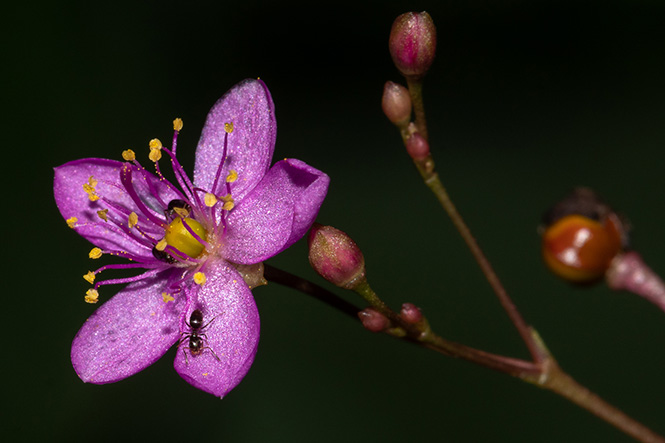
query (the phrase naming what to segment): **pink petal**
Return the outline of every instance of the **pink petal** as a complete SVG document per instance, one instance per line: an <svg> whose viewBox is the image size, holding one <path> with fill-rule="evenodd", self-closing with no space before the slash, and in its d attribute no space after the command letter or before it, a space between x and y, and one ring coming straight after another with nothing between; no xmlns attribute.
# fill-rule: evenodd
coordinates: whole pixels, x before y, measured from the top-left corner
<svg viewBox="0 0 665 443"><path fill-rule="evenodd" d="M118 381L139 372L159 359L180 337L178 324L181 313L184 307L184 297L176 297L175 301L163 302L162 293L168 285L169 277L179 276L181 272L164 271L153 277L131 284L97 309L87 320L77 334L72 344L71 357L75 371L84 382L103 384Z"/></svg>
<svg viewBox="0 0 665 443"><path fill-rule="evenodd" d="M92 175L98 183L96 189L99 196L110 201L117 208L121 208L127 215L131 212L138 213L140 226L144 231L160 239L163 235L163 229L147 219L128 194L120 180L120 172L123 162L104 159L89 158L70 162L55 168L54 193L56 203L64 219L78 218L76 231L96 246L104 250L123 250L135 255L152 258L151 249L140 244L122 231L110 221L105 222L98 216L97 211L109 208L108 218L114 217L126 225L128 221L101 198L94 202L89 200L88 195L82 187ZM164 207L151 193L156 193L166 205L171 199L182 198L168 183L151 174L146 175L150 188L141 174L135 173L133 177L133 183L138 194L153 214L162 218Z"/></svg>
<svg viewBox="0 0 665 443"><path fill-rule="evenodd" d="M259 80L248 79L236 85L217 101L209 113L197 147L194 175L194 185L216 194L226 194L224 180L230 170L238 172L239 178L233 185L233 193L236 198L240 198L252 189L260 180L268 169L272 158L276 136L276 125L273 101L265 84ZM212 188L224 150L224 139L228 135L227 155L219 185L213 190ZM233 123L233 131L227 135L225 129L225 123Z"/></svg>
<svg viewBox="0 0 665 443"><path fill-rule="evenodd" d="M243 264L253 264L270 258L288 247L303 236L312 224L328 189L329 177L325 174L299 160L289 159L276 163L252 192L239 203L230 213L227 219L227 231L224 239L225 247L224 256L230 261Z"/></svg>
<svg viewBox="0 0 665 443"><path fill-rule="evenodd" d="M200 331L204 336L204 348L200 354L192 355L188 347L188 338L187 333L191 333L191 327L184 325L184 341L180 344L174 363L175 370L190 384L216 396L223 397L243 379L252 364L258 345L260 326L259 315L251 292L235 269L223 260L210 260L203 269L207 279L190 307L185 311L188 320L193 310L198 309L203 312L203 326Z"/></svg>

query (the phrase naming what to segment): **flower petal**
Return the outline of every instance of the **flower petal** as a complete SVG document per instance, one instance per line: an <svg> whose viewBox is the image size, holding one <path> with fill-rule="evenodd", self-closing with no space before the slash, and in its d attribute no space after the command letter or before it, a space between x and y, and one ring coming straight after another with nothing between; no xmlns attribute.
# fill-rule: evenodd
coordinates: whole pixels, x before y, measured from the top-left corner
<svg viewBox="0 0 665 443"><path fill-rule="evenodd" d="M199 333L204 334L203 348L200 354L194 356L188 348L188 341L186 336L176 355L174 366L177 372L190 384L202 390L220 397L224 396L244 378L252 363L257 349L260 329L259 315L251 292L235 269L223 260L210 260L205 267L206 281L199 291L195 300L185 313L188 319L194 309L200 309L203 314L203 326ZM186 325L182 331L191 332L191 328Z"/></svg>
<svg viewBox="0 0 665 443"><path fill-rule="evenodd" d="M227 230L224 240L225 246L224 257L233 262L243 264L253 264L267 259L284 250L304 235L314 221L328 188L329 176L299 160L288 159L276 163L251 193L232 210L227 218Z"/></svg>
<svg viewBox="0 0 665 443"><path fill-rule="evenodd" d="M265 84L259 80L248 79L232 87L213 107L209 113L197 147L194 175L194 185L216 194L225 194L224 180L231 169L238 173L238 178L232 187L234 198L239 199L252 189L261 179L270 166L276 138L276 125L273 100ZM227 155L217 189L212 189L223 154L226 133L225 123L233 123L233 131L228 134Z"/></svg>
<svg viewBox="0 0 665 443"><path fill-rule="evenodd" d="M123 162L104 159L89 158L70 162L55 168L54 193L56 203L64 219L78 218L75 230L92 243L104 250L123 250L135 255L152 258L151 249L139 243L136 238L131 237L110 220L105 223L99 216L97 211L109 209L108 217L126 225L128 220L122 218L134 211L139 217L139 223L142 230L160 239L163 234L163 229L145 217L142 211L131 198L121 182L120 173ZM169 183L151 174L135 172L132 182L137 193L150 211L163 219L164 201L167 205L170 200L183 197ZM91 202L88 195L82 186L90 181L91 175L96 180L95 193L102 198Z"/></svg>
<svg viewBox="0 0 665 443"><path fill-rule="evenodd" d="M176 297L175 301L164 302L162 293L173 278L180 276L180 270L170 270L131 284L100 307L84 324L77 334L72 344L71 357L75 371L84 382L103 384L117 381L139 372L159 359L180 337L178 324L180 315L184 307L184 296Z"/></svg>

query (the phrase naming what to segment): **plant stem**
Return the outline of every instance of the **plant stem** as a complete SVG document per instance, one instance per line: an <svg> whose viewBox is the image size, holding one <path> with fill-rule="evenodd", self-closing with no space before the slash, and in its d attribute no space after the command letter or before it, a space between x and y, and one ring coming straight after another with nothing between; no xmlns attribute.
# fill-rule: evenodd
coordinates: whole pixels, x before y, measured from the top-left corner
<svg viewBox="0 0 665 443"><path fill-rule="evenodd" d="M415 79L407 77L407 82L409 93L410 93L413 110L415 117L415 124L418 131L425 140L428 141L428 131L427 127L422 94L422 79Z"/></svg>
<svg viewBox="0 0 665 443"><path fill-rule="evenodd" d="M546 372L546 376L542 383L535 383L540 387L551 390L572 402L585 409L634 438L642 442L655 443L665 443L665 439L643 425L608 403L585 387L576 382L571 376L561 370L555 362L551 361L551 365Z"/></svg>
<svg viewBox="0 0 665 443"><path fill-rule="evenodd" d="M429 158L421 162L415 162L418 169L425 183L435 195L464 240L503 307L525 343L535 361L540 362L542 358L533 339L530 329L517 309L482 250L450 198L438 175L434 170L433 161Z"/></svg>

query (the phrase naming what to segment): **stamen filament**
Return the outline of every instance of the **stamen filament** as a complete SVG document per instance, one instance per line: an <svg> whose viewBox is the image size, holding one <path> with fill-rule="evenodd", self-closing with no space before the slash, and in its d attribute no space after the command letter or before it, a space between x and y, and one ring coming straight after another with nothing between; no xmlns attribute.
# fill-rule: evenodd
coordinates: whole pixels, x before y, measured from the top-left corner
<svg viewBox="0 0 665 443"><path fill-rule="evenodd" d="M152 214L142 201L134 188L132 181L132 168L130 164L126 163L122 165L120 177L122 183L130 197L145 216L154 223L159 226L163 226L165 222Z"/></svg>

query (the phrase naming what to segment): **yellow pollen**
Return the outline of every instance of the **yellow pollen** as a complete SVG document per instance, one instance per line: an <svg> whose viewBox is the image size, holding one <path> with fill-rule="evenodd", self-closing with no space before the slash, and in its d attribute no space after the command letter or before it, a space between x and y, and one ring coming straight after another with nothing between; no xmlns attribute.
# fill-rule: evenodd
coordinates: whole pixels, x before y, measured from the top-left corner
<svg viewBox="0 0 665 443"><path fill-rule="evenodd" d="M166 292L164 292L162 293L163 301L166 303L170 301L174 301L174 297L173 297Z"/></svg>
<svg viewBox="0 0 665 443"><path fill-rule="evenodd" d="M102 209L104 210L99 210L98 209L97 214L103 221L107 222L108 220L107 214L109 210L110 209Z"/></svg>
<svg viewBox="0 0 665 443"><path fill-rule="evenodd" d="M234 200L231 195L232 194L228 194L220 198L223 202L224 200L223 209L229 211L235 206L234 201Z"/></svg>
<svg viewBox="0 0 665 443"><path fill-rule="evenodd" d="M94 273L91 271L88 272L88 273L83 276L83 278L91 284L93 284L95 279L95 273Z"/></svg>
<svg viewBox="0 0 665 443"><path fill-rule="evenodd" d="M206 193L204 197L204 201L205 205L209 207L213 207L217 202L218 200L216 196L214 194L210 193Z"/></svg>
<svg viewBox="0 0 665 443"><path fill-rule="evenodd" d="M197 285L201 285L205 284L206 280L206 277L204 273L202 272L196 272L193 277L194 281Z"/></svg>
<svg viewBox="0 0 665 443"><path fill-rule="evenodd" d="M90 186L94 189L98 183L98 182L95 178L94 180L94 176L90 176L88 182Z"/></svg>
<svg viewBox="0 0 665 443"><path fill-rule="evenodd" d="M93 289L89 289L86 293L86 295L84 298L85 302L90 303L96 303L98 302L99 294L97 290Z"/></svg>
<svg viewBox="0 0 665 443"><path fill-rule="evenodd" d="M154 162L156 162L160 160L162 156L161 151L160 149L151 149L149 155L149 159Z"/></svg>
<svg viewBox="0 0 665 443"><path fill-rule="evenodd" d="M162 250L163 252L168 244L166 240L165 239L161 239L155 246L155 249L161 252Z"/></svg>
<svg viewBox="0 0 665 443"><path fill-rule="evenodd" d="M128 225L130 229L137 225L138 223L138 216L135 212L131 212L128 218Z"/></svg>
<svg viewBox="0 0 665 443"><path fill-rule="evenodd" d="M90 201L97 201L99 198L100 197L95 194L91 193L87 195Z"/></svg>
<svg viewBox="0 0 665 443"><path fill-rule="evenodd" d="M162 148L162 143L159 139L155 138L155 139L150 140L149 145L150 149L158 149L158 150Z"/></svg>
<svg viewBox="0 0 665 443"><path fill-rule="evenodd" d="M229 122L224 124L224 129L226 133L232 133L234 129L234 126L232 122Z"/></svg>
<svg viewBox="0 0 665 443"><path fill-rule="evenodd" d="M226 178L226 182L231 183L235 182L237 180L238 176L238 175L237 171L233 170L230 170L229 173Z"/></svg>
<svg viewBox="0 0 665 443"><path fill-rule="evenodd" d="M71 217L65 221L70 228L74 228L76 224L77 220L78 221L77 217Z"/></svg>
<svg viewBox="0 0 665 443"><path fill-rule="evenodd" d="M178 132L182 130L183 126L183 122L181 118L175 118L173 122L173 129Z"/></svg>
<svg viewBox="0 0 665 443"><path fill-rule="evenodd" d="M128 150L124 150L122 153L122 158L126 161L134 161L136 158L135 152L133 150L129 149Z"/></svg>
<svg viewBox="0 0 665 443"><path fill-rule="evenodd" d="M101 257L102 255L102 251L100 248L94 247L89 253L89 258L93 259L97 259Z"/></svg>

